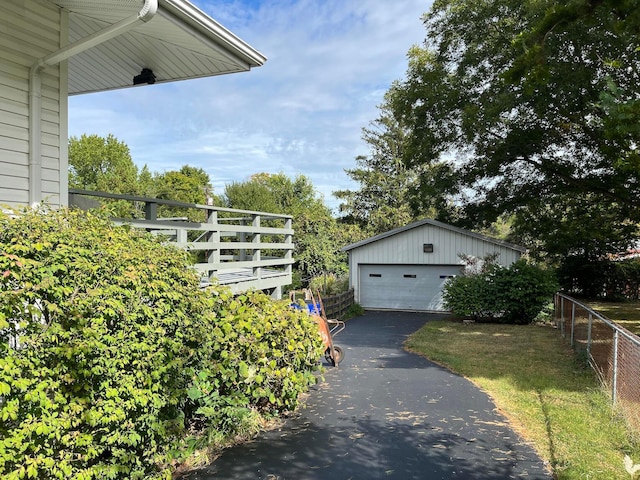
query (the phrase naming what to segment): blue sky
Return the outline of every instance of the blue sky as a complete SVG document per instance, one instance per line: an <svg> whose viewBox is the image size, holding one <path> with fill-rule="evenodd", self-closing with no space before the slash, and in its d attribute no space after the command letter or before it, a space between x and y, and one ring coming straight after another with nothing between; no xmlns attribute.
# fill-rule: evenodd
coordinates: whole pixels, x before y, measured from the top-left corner
<svg viewBox="0 0 640 480"><path fill-rule="evenodd" d="M186 164L202 168L210 175L215 193L222 194L227 183L245 180L257 172L282 173L292 177L299 174L307 175L331 208L337 209L338 201L331 195L334 190L358 187L345 175L344 168L354 168L356 155L368 154L368 148L361 138L361 129L378 116L377 107L392 81L403 77L407 64L406 55L411 45L423 43L425 31L420 18L430 7L430 0L190 0L197 6L267 57L265 65L244 73L72 97L69 101L69 135L77 137L84 133L105 136L110 133L129 146L134 162L140 166L147 164L152 171L160 172L177 169Z"/></svg>

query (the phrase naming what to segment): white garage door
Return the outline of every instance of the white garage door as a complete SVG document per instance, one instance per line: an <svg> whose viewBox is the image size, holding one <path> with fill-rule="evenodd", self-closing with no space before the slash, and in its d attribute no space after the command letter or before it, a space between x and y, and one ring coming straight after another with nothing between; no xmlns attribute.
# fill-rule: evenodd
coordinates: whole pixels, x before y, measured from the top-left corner
<svg viewBox="0 0 640 480"><path fill-rule="evenodd" d="M444 284L449 277L462 274L462 266L445 265L441 266L427 265L359 265L359 287L360 303L364 308L375 309L388 309L430 311L443 311L441 291Z"/></svg>

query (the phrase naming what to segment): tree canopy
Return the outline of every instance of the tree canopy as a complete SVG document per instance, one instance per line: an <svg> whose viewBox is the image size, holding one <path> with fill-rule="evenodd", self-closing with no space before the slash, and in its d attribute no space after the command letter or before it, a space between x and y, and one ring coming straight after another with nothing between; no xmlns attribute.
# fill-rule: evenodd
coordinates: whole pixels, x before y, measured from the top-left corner
<svg viewBox="0 0 640 480"><path fill-rule="evenodd" d="M536 238L541 248L558 255L614 250L636 238L640 212L640 52L639 47L640 1L586 0L437 0L424 18L427 33L425 45L411 48L406 78L394 84L388 94L394 117L408 131L402 160L410 169L446 163L453 174L421 179L419 190L439 189L460 205L467 224L477 227L488 224L504 213L515 215L514 228L521 239ZM606 232L602 230L585 242L576 235L601 226L597 218L607 218ZM566 229L561 236L554 234L560 229Z"/></svg>
<svg viewBox="0 0 640 480"><path fill-rule="evenodd" d="M151 172L146 164L139 170L133 161L128 146L110 133L105 137L84 134L80 137L71 137L69 141L69 187L93 191L132 195L191 203L202 204L212 203L218 205L222 203L221 199L213 194L213 189L209 176L203 169L186 165L176 171L172 170L161 173ZM116 216L144 216L141 205L131 205L130 202L117 200L103 200ZM193 210L166 206L160 206L159 216L187 217L195 221L204 221L204 214Z"/></svg>
<svg viewBox="0 0 640 480"><path fill-rule="evenodd" d="M80 138L71 137L68 144L69 166L69 187L74 188L123 194L136 194L138 187L138 170L131 157L128 146L111 134L104 138L97 135L89 135L83 134Z"/></svg>
<svg viewBox="0 0 640 480"><path fill-rule="evenodd" d="M260 173L252 176L245 182L237 182L227 185L224 194L227 206L233 208L293 215L293 227L295 231L295 250L296 268L304 281L326 273L342 274L347 271L346 254L340 251L342 247L360 239L359 229L349 225L339 225L328 207L324 204L322 196L318 194L310 180L305 175L299 175L292 179L282 173L276 174Z"/></svg>
<svg viewBox="0 0 640 480"><path fill-rule="evenodd" d="M369 155L360 155L355 160L358 167L345 170L346 174L360 185L358 190L342 190L334 192L335 197L344 201L339 207L345 222L354 223L371 235L379 234L427 216L434 216L439 212L445 212L447 208L446 202L447 196L441 194L442 189L432 195L420 197L423 201L415 201L414 190L420 185L427 186L437 172L442 174L441 169L449 170L446 165L439 163L407 166L403 161L405 145L408 140L406 130L395 117L389 103L390 94L386 94L384 103L378 107L380 113L378 118L370 123L370 127L362 129L362 139L368 144L370 151ZM441 180L443 175L435 175Z"/></svg>

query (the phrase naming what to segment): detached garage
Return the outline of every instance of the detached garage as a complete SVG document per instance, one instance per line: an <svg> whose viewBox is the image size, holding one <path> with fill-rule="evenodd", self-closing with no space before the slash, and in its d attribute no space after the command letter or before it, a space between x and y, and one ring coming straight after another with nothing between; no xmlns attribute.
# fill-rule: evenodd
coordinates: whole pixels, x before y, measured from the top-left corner
<svg viewBox="0 0 640 480"><path fill-rule="evenodd" d="M426 219L353 244L342 249L349 253L350 285L354 290L355 301L365 308L420 311L444 311L441 295L443 285L448 278L464 273L464 265L459 255L463 254L480 258L498 252L497 262L507 267L518 260L525 248L481 235L430 219Z"/></svg>

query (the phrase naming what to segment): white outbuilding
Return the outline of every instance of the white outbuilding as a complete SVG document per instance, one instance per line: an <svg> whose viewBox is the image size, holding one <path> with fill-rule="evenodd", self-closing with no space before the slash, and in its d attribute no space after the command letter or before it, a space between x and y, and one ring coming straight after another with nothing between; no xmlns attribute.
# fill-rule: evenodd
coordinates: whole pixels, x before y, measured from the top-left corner
<svg viewBox="0 0 640 480"><path fill-rule="evenodd" d="M366 309L379 309L421 311L444 311L442 300L442 288L447 279L463 273L465 264L460 255L481 259L491 254L498 254L496 262L507 267L517 261L526 249L516 245L455 227L435 220L425 219L347 246L341 249L349 254L350 285L354 290L355 301Z"/></svg>

